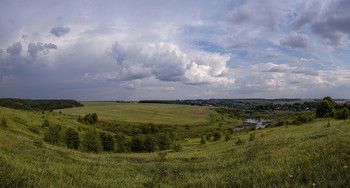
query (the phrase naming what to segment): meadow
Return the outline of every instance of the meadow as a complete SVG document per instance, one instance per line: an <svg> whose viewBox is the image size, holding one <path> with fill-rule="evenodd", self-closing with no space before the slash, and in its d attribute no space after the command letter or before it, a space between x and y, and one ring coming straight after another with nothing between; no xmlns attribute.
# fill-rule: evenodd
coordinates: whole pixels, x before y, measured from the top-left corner
<svg viewBox="0 0 350 188"><path fill-rule="evenodd" d="M128 122L147 123L179 125L188 124L202 124L210 122L210 113L208 108L199 106L180 105L158 104L132 103L101 102L81 102L85 107L78 107L55 110L56 112L60 111L65 114L75 115L79 115L83 116L89 113L97 113L100 119L106 121L117 121Z"/></svg>
<svg viewBox="0 0 350 188"><path fill-rule="evenodd" d="M84 134L84 130L91 125L85 125L69 120L70 116L57 113L44 113L16 110L0 107L0 118L5 117L7 122L7 127L0 125L0 187L348 187L350 182L350 120L330 120L321 118L305 124L285 126L248 131L233 132L228 139L222 138L218 141L209 140L207 144L200 144L200 138L195 138L180 140L183 147L182 151L176 152L172 149L161 152L163 155L158 152L144 153L126 153L104 152L97 154L84 152L67 148L63 145L52 145L45 143L43 147L37 147L34 143L42 138L47 128L40 126L45 118L52 124L59 124L66 128L71 127L78 130L80 134Z"/></svg>

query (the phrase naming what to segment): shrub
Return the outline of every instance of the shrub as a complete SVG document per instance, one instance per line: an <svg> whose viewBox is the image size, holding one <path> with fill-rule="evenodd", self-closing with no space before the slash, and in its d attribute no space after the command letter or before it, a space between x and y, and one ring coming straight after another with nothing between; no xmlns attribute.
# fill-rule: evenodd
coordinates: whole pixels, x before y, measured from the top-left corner
<svg viewBox="0 0 350 188"><path fill-rule="evenodd" d="M200 143L203 144L207 144L207 140L206 136L202 136L201 139Z"/></svg>
<svg viewBox="0 0 350 188"><path fill-rule="evenodd" d="M60 140L60 138L59 131L61 130L61 126L59 125L50 125L48 131L45 133L44 140L45 141L51 144L58 144Z"/></svg>
<svg viewBox="0 0 350 188"><path fill-rule="evenodd" d="M341 109L340 109L335 112L335 118L338 119L345 119L349 118L350 114L349 110L347 110L349 109L345 107Z"/></svg>
<svg viewBox="0 0 350 188"><path fill-rule="evenodd" d="M221 139L221 133L217 132L215 132L213 136L214 136L214 141L217 141Z"/></svg>
<svg viewBox="0 0 350 188"><path fill-rule="evenodd" d="M66 131L66 144L68 148L74 149L78 149L79 147L80 142L79 137L79 135L77 131L76 131L72 128L68 128Z"/></svg>
<svg viewBox="0 0 350 188"><path fill-rule="evenodd" d="M117 142L124 142L126 138L125 137L124 133L120 132L119 132L114 135L114 136Z"/></svg>
<svg viewBox="0 0 350 188"><path fill-rule="evenodd" d="M128 146L126 142L117 142L117 147L116 152L120 153L125 152L128 150Z"/></svg>
<svg viewBox="0 0 350 188"><path fill-rule="evenodd" d="M87 152L92 152L99 153L101 152L103 147L102 146L100 138L98 132L93 128L89 128L83 137L82 142L82 149Z"/></svg>
<svg viewBox="0 0 350 188"><path fill-rule="evenodd" d="M149 152L153 152L156 151L157 147L157 140L153 137L149 135L147 135L144 142L144 147L145 151Z"/></svg>
<svg viewBox="0 0 350 188"><path fill-rule="evenodd" d="M145 151L144 147L144 143L142 138L140 137L142 136L134 136L131 141L130 146L131 151L136 152L140 152Z"/></svg>
<svg viewBox="0 0 350 188"><path fill-rule="evenodd" d="M163 150L170 149L171 145L171 141L169 137L168 136L164 134L160 134L157 139L157 142L160 150Z"/></svg>
<svg viewBox="0 0 350 188"><path fill-rule="evenodd" d="M210 141L213 134L211 132L206 135L206 140L209 141Z"/></svg>
<svg viewBox="0 0 350 188"><path fill-rule="evenodd" d="M174 151L178 152L182 151L183 148L182 147L181 143L178 142L174 144L173 147Z"/></svg>
<svg viewBox="0 0 350 188"><path fill-rule="evenodd" d="M114 143L113 136L105 133L103 132L101 133L100 134L100 138L103 148L104 151L112 151L114 148Z"/></svg>

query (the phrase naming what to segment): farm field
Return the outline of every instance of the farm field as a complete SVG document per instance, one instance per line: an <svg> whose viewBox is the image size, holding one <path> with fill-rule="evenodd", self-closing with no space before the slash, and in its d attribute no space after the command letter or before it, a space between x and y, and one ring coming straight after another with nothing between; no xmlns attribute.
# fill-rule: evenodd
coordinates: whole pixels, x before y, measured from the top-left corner
<svg viewBox="0 0 350 188"><path fill-rule="evenodd" d="M207 107L197 106L182 105L160 104L127 103L105 102L81 102L85 107L78 107L56 110L54 111L58 112L60 111L65 114L74 115L79 115L83 116L89 113L97 113L100 120L107 121L119 121L128 122L147 123L180 125L187 124L202 124L210 122L210 111Z"/></svg>

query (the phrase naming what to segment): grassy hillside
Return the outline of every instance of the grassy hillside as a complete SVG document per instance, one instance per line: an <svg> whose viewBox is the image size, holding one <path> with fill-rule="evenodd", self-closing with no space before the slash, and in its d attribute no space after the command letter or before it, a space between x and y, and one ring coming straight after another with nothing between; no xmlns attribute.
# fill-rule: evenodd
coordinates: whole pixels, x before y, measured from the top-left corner
<svg viewBox="0 0 350 188"><path fill-rule="evenodd" d="M46 128L40 126L44 119L48 119L52 124L60 124L64 127L80 128L79 134L84 134L84 129L88 125L83 125L68 120L62 115L52 113L45 114L14 110L0 107L0 118L5 117L8 127L0 126L0 187L7 187L131 187L314 187L348 187L350 183L350 120L331 121L329 127L327 120L320 119L300 126L286 126L263 129L251 132L235 132L230 140L211 141L207 144L202 145L199 138L183 141L183 152L167 151L167 160L158 160L158 153L104 153L100 154L86 153L66 148L64 145L60 146L45 144L45 148L34 147L34 140L41 139Z"/></svg>
<svg viewBox="0 0 350 188"><path fill-rule="evenodd" d="M85 107L79 107L56 110L66 114L79 115L84 115L90 113L97 113L100 119L104 120L113 121L135 122L144 123L169 124L201 124L210 122L209 109L206 107L179 105L157 104L126 103L106 102L81 102Z"/></svg>

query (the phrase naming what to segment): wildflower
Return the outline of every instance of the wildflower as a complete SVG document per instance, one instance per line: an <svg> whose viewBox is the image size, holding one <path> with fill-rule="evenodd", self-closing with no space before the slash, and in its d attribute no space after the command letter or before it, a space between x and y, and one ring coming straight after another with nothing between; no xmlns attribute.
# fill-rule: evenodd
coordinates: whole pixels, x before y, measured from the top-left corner
<svg viewBox="0 0 350 188"><path fill-rule="evenodd" d="M315 186L315 183L314 183L311 185Z"/></svg>
<svg viewBox="0 0 350 188"><path fill-rule="evenodd" d="M291 178L294 176L292 175L288 176Z"/></svg>
<svg viewBox="0 0 350 188"><path fill-rule="evenodd" d="M343 168L347 168L349 167L345 165Z"/></svg>

